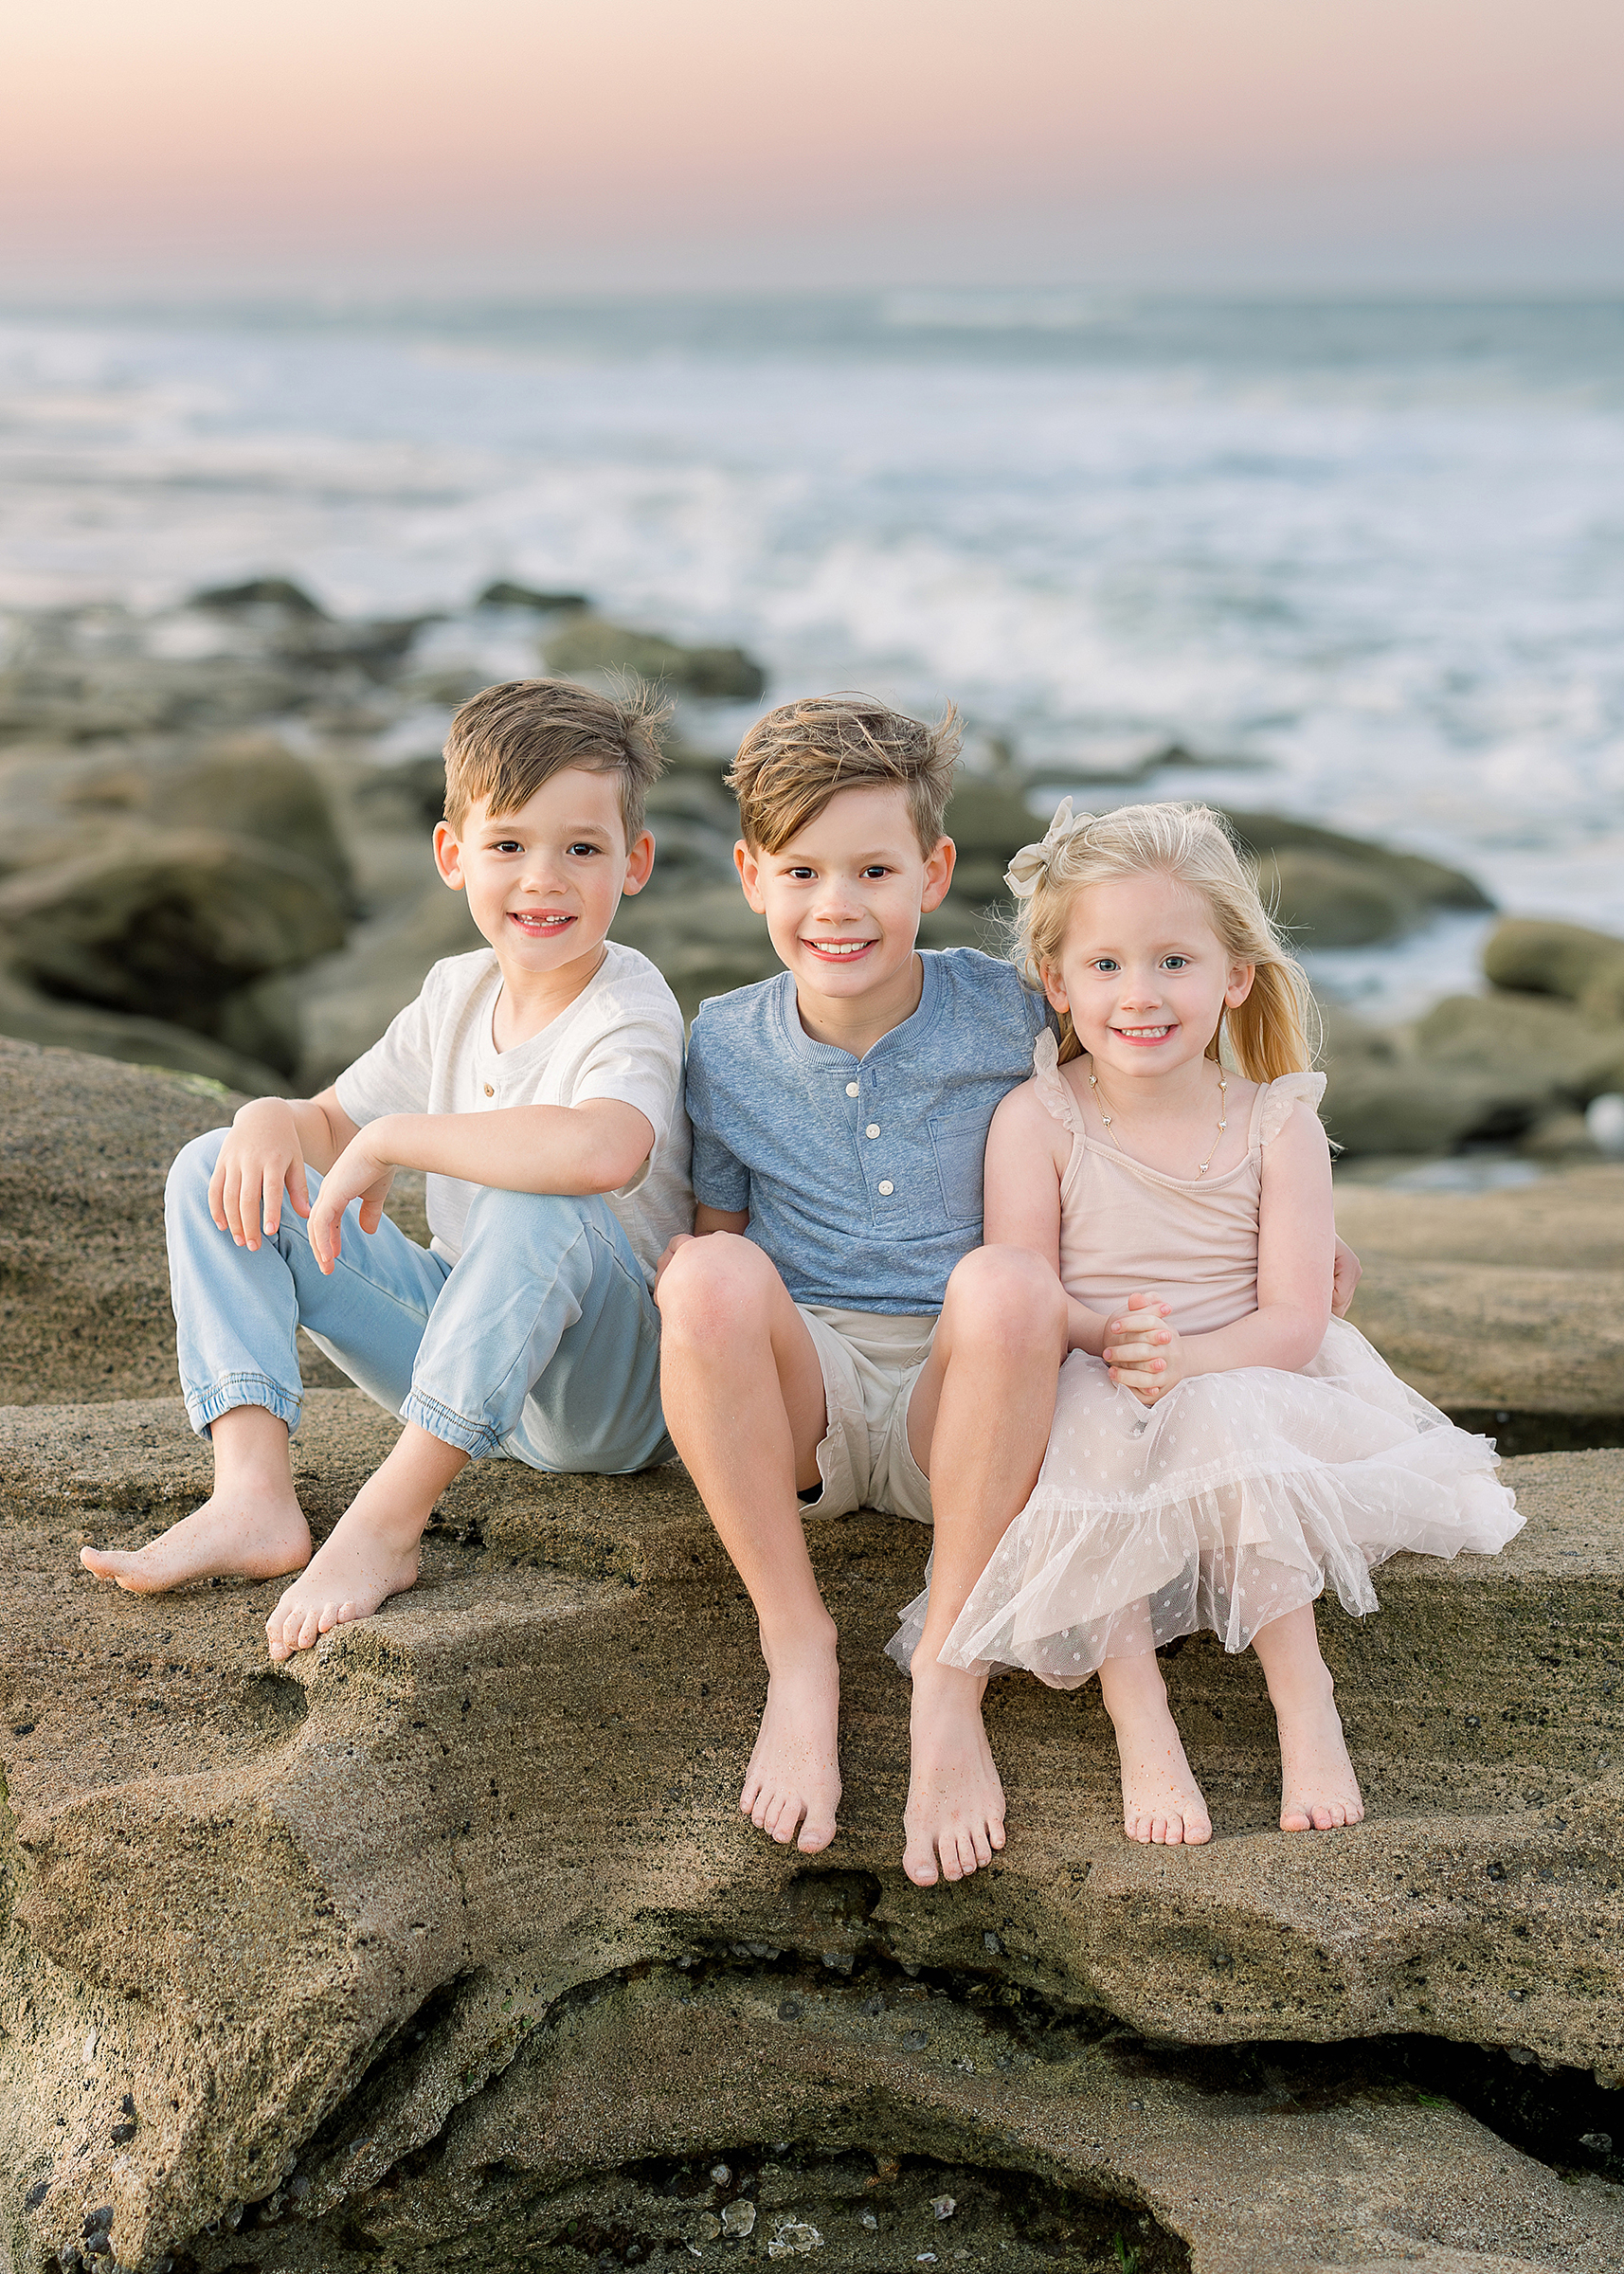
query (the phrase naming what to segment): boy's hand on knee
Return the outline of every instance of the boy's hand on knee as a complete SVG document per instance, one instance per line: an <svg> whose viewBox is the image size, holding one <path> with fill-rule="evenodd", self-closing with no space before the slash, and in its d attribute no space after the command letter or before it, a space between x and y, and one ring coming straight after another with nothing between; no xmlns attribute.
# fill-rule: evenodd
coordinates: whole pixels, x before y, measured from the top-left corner
<svg viewBox="0 0 1624 2274"><path fill-rule="evenodd" d="M211 1219L240 1246L258 1251L263 1236L273 1236L280 1230L284 1191L296 1213L304 1218L311 1211L304 1160L295 1117L286 1100L263 1097L240 1110L223 1145L208 1189Z"/></svg>
<svg viewBox="0 0 1624 2274"><path fill-rule="evenodd" d="M394 1164L378 1160L359 1135L349 1144L326 1174L314 1206L307 1208L309 1242L322 1273L332 1275L341 1254L341 1218L350 1202L360 1200L359 1221L363 1233L377 1231L394 1174Z"/></svg>

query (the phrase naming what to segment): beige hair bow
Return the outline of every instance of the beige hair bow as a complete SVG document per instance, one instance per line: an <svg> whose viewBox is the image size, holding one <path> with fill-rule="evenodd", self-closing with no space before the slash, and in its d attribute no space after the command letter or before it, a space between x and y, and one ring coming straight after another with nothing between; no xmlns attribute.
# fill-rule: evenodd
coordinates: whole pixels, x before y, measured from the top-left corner
<svg viewBox="0 0 1624 2274"><path fill-rule="evenodd" d="M1073 838L1089 828L1094 817L1087 812L1074 817L1072 797L1063 798L1042 840L1021 847L1005 872L1005 882L1018 899L1028 899L1047 876L1054 855Z"/></svg>

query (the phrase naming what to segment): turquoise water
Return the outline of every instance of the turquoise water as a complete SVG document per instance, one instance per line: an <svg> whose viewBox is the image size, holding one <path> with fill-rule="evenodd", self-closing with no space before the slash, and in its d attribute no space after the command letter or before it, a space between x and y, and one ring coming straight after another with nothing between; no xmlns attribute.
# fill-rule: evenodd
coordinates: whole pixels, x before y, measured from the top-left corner
<svg viewBox="0 0 1624 2274"><path fill-rule="evenodd" d="M1470 867L1506 905L1624 929L1624 302L1455 303L1153 300L1074 293L899 293L827 298L0 313L0 609L108 598L164 611L197 585L271 568L298 575L337 610L444 610L424 657L527 668L515 625L467 615L471 593L496 574L589 590L608 611L690 636L743 641L769 666L772 700L804 689L858 684L927 710L949 695L1058 787L1092 782L1100 803L1130 793L1098 778L1171 741L1230 766L1158 773L1150 789L1282 808L1437 854ZM1477 930L1458 921L1396 953L1343 959L1327 978L1384 1009L1443 991L1470 975Z"/></svg>

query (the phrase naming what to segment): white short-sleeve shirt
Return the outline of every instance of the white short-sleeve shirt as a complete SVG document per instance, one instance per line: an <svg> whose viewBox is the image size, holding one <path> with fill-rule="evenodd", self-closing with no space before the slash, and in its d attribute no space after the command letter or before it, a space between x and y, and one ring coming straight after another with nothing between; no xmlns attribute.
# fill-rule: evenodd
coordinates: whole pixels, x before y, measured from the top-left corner
<svg viewBox="0 0 1624 2274"><path fill-rule="evenodd" d="M548 1026L516 1047L499 1053L493 1038L493 1018L502 983L495 952L487 948L442 960L430 969L419 997L398 1014L382 1038L336 1078L335 1091L343 1111L359 1127L389 1113L453 1113L617 1098L641 1110L656 1132L652 1153L628 1186L605 1195L652 1286L656 1262L671 1236L693 1229L694 1207L690 1181L691 1134L683 1101L683 1020L678 1004L656 965L633 948L608 942L604 963L579 997ZM474 1183L432 1173L427 1177L427 1212L434 1249L453 1263L460 1256Z"/></svg>

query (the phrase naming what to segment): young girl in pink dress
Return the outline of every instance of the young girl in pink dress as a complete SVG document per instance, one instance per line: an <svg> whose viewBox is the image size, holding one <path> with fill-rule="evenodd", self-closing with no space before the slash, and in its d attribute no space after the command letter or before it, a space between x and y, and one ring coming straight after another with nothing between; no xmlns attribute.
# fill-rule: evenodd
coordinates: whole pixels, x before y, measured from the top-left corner
<svg viewBox="0 0 1624 2274"><path fill-rule="evenodd" d="M1369 1569L1397 1551L1496 1553L1522 1525L1488 1439L1465 1434L1399 1381L1353 1326L1328 1315L1334 1234L1329 1149L1316 1112L1326 1077L1310 1071L1309 997L1219 819L1205 807L1163 803L1074 817L1067 799L1043 840L1019 855L1008 879L1020 903L1017 953L1060 1015L1061 1039L1039 1038L1033 1079L1005 1098L993 1122L985 1158L985 1239L1028 1247L1056 1269L1071 1301L1071 1333L1048 1453L1034 1495L1004 1536L942 1650L944 1662L970 1669L1022 1666L1055 1687L1076 1687L1097 1671L1121 1754L1126 1832L1143 1842L1205 1842L1212 1825L1169 1710L1155 1650L1176 1636L1211 1627L1231 1651L1256 1650L1278 1719L1284 1830L1356 1824L1364 1813L1316 1635L1313 1603L1328 1582L1353 1614L1377 1608ZM905 1666L924 1621L921 1597L892 1649Z"/></svg>

